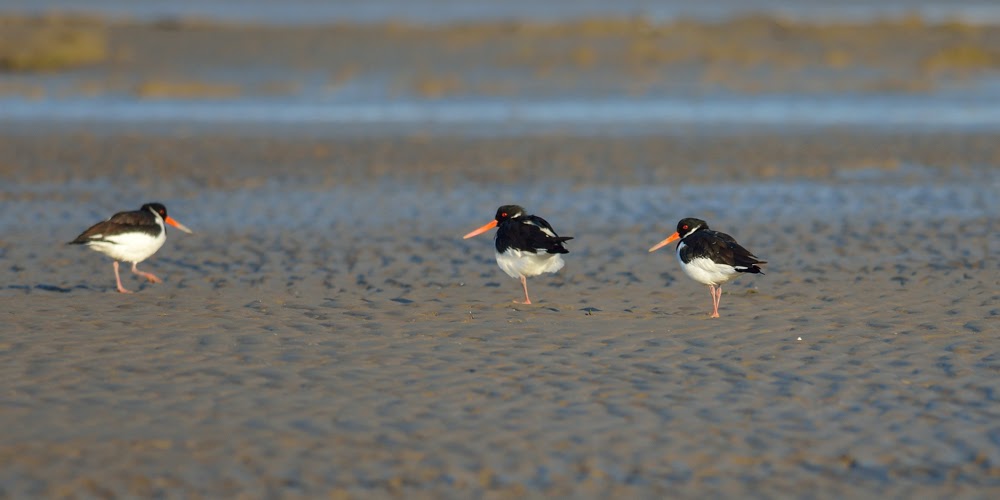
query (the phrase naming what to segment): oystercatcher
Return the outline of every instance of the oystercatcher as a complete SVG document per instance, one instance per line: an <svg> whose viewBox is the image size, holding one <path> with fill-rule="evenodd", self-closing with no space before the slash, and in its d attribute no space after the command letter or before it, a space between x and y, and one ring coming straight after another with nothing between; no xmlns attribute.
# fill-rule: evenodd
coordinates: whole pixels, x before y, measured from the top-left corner
<svg viewBox="0 0 1000 500"><path fill-rule="evenodd" d="M554 273L566 265L560 255L568 252L563 243L574 238L558 236L548 222L542 218L534 215L527 215L522 207L515 205L505 205L498 208L494 220L465 235L464 240L483 233L495 227L498 228L495 238L495 254L498 265L505 273L513 278L520 278L525 297L523 304L531 304L527 289L526 278L544 273Z"/></svg>
<svg viewBox="0 0 1000 500"><path fill-rule="evenodd" d="M738 243L730 235L709 229L705 221L695 218L684 218L677 223L677 231L648 250L652 252L680 238L676 250L676 255L685 274L692 279L709 286L713 301L712 319L719 317L718 309L722 292L721 285L741 273L764 274L758 264L766 264Z"/></svg>
<svg viewBox="0 0 1000 500"><path fill-rule="evenodd" d="M118 291L122 293L133 293L123 287L119 273L119 261L132 262L132 272L156 283L162 281L151 273L142 272L137 269L137 264L151 256L164 244L166 237L164 222L188 233L193 233L190 229L167 215L166 207L159 203L146 203L138 211L119 212L108 219L90 227L68 244L80 244L85 245L114 259L113 265L116 277Z"/></svg>

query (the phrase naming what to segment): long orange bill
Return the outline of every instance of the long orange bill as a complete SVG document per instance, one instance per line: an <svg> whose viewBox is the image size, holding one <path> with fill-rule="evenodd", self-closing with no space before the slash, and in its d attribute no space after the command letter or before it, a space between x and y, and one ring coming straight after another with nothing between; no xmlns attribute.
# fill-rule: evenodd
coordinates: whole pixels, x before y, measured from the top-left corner
<svg viewBox="0 0 1000 500"><path fill-rule="evenodd" d="M164 220L166 223L179 229L180 230L190 234L193 233L191 230L179 222L169 216L167 216Z"/></svg>
<svg viewBox="0 0 1000 500"><path fill-rule="evenodd" d="M680 238L679 233L675 232L664 240L660 242L651 248L650 247L649 252L652 252Z"/></svg>
<svg viewBox="0 0 1000 500"><path fill-rule="evenodd" d="M476 236L485 232L497 226L498 224L496 220L493 220L481 227L465 235L462 239L467 239Z"/></svg>

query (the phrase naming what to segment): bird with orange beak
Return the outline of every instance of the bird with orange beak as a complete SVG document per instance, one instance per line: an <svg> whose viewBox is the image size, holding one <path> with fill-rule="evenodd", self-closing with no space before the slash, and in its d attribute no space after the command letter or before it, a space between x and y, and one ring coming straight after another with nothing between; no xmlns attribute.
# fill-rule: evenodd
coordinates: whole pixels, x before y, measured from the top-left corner
<svg viewBox="0 0 1000 500"><path fill-rule="evenodd" d="M69 243L84 245L114 259L113 265L116 277L118 291L122 293L132 293L122 285L119 273L119 261L132 263L132 272L143 277L154 283L161 282L160 278L151 273L142 272L137 269L137 264L152 256L165 243L166 237L165 223L191 234L190 229L169 216L165 206L159 203L146 203L137 211L118 212L108 219L92 226Z"/></svg>
<svg viewBox="0 0 1000 500"><path fill-rule="evenodd" d="M652 252L674 241L680 240L676 248L676 255L684 273L693 280L709 286L713 302L713 311L710 317L719 318L718 310L722 291L721 285L743 273L764 274L758 264L766 264L742 246L730 235L709 229L705 221L695 218L684 218L677 223L677 231L648 250Z"/></svg>
<svg viewBox="0 0 1000 500"><path fill-rule="evenodd" d="M515 205L505 205L498 208L494 220L465 235L464 240L497 228L495 239L495 255L498 266L509 276L520 280L524 293L524 304L531 304L527 287L526 278L544 273L553 273L561 269L565 264L560 255L569 252L562 243L574 238L558 236L548 222L541 217L526 214L522 207Z"/></svg>

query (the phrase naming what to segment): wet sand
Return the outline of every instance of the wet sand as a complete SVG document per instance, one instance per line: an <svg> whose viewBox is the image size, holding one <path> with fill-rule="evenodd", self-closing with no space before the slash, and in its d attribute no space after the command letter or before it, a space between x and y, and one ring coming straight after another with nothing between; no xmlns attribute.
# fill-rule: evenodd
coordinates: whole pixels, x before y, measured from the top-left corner
<svg viewBox="0 0 1000 500"><path fill-rule="evenodd" d="M4 210L0 218L0 377L0 491L12 497L227 496L572 497L995 497L1000 487L1000 410L996 332L1000 324L997 138L988 134L892 135L834 131L730 137L695 133L649 137L391 138L90 133L79 131L32 133L9 129L0 140ZM101 217L156 199L198 234L171 232L166 245L140 268L159 274L164 284L144 284L125 272L134 295L117 295L108 258L64 243ZM519 202L574 239L563 271L529 280L534 306L515 305L520 286L496 268L490 237L462 241L461 235L489 219L499 203ZM745 277L724 287L720 319L709 320L709 291L684 277L670 251L645 252L688 215L703 217L768 261L765 276Z"/></svg>
<svg viewBox="0 0 1000 500"><path fill-rule="evenodd" d="M715 126L607 124L591 133L479 128L279 124L72 123L21 120L0 129L0 498L119 497L686 498L1000 497L1000 263L1000 149L996 130ZM464 24L432 27L389 22L370 26L258 27L176 20L153 23L96 20L107 59L65 73L4 75L0 95L60 99L242 99L241 106L278 95L313 102L406 99L697 96L704 92L869 92L918 96L943 88L960 93L996 70L997 27L904 20L823 26L750 16L727 23L650 25L646 19ZM460 239L506 203L522 204L572 239L563 271L528 280L534 305L514 305L521 288L495 265L491 238ZM158 200L197 234L170 232L166 246L140 267L165 281L149 285L123 273L132 295L116 294L110 260L67 242L95 221ZM686 216L702 217L768 261L764 274L725 285L719 320L709 320L709 290L685 278L669 249L646 253Z"/></svg>

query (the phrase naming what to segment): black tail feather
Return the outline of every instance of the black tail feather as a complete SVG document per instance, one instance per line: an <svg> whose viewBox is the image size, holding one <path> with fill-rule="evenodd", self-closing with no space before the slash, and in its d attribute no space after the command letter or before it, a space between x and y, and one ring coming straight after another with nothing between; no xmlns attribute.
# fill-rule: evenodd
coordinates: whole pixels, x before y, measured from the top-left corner
<svg viewBox="0 0 1000 500"><path fill-rule="evenodd" d="M569 253L569 250L563 247L562 243L569 240L574 239L573 237L557 237L553 238L549 238L549 244L546 249L546 252L550 254L564 254Z"/></svg>

